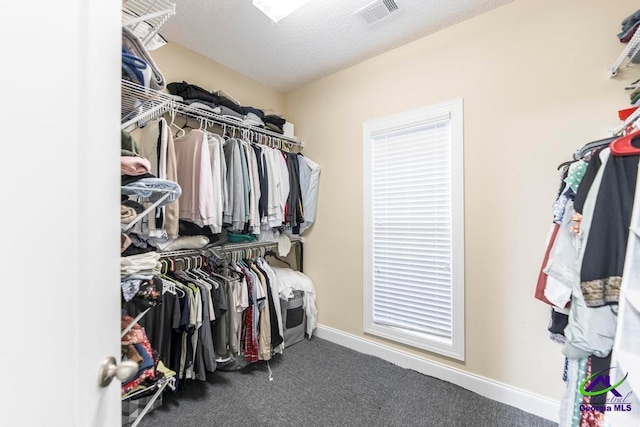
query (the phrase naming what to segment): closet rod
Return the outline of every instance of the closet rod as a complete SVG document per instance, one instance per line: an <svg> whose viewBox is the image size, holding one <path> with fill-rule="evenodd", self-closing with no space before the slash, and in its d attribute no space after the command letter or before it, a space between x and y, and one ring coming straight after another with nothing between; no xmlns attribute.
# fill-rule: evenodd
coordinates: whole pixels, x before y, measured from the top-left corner
<svg viewBox="0 0 640 427"><path fill-rule="evenodd" d="M261 242L236 243L205 247L201 249L190 249L162 252L158 252L160 258L164 258L186 256L192 256L205 255L208 250L219 252L229 252L237 250L260 248L272 248L278 246L278 242L265 241ZM301 237L292 236L290 239L292 244L298 244L304 242Z"/></svg>
<svg viewBox="0 0 640 427"><path fill-rule="evenodd" d="M289 147L296 146L304 149L304 142L293 137L288 137L266 129L242 123L238 120L230 119L206 110L180 103L175 96L157 91L123 79L121 83L121 94L123 109L121 116L121 128L127 130L131 127L145 122L168 112L173 112L201 120L224 126L229 126L240 131L246 130L269 137L275 140L285 142Z"/></svg>
<svg viewBox="0 0 640 427"><path fill-rule="evenodd" d="M185 115L193 118L199 120L203 119L214 124L230 127L240 131L247 130L278 140L285 142L289 147L296 146L302 148L304 147L304 142L295 138L285 136L269 130L245 124L239 121L228 119L224 117L208 111L188 105L184 105L176 102L171 107L178 114Z"/></svg>
<svg viewBox="0 0 640 427"><path fill-rule="evenodd" d="M245 249L277 247L279 242L264 241L264 242L235 243L229 244L225 244L220 246L209 248L211 249L215 249L221 252L228 252L236 250L240 250ZM289 237L292 244L302 243L302 237Z"/></svg>

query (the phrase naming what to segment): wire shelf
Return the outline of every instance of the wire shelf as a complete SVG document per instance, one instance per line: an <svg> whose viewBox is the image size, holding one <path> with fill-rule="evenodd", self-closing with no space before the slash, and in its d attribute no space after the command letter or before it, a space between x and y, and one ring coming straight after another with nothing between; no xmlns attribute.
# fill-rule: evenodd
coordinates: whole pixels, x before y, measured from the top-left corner
<svg viewBox="0 0 640 427"><path fill-rule="evenodd" d="M161 116L171 108L174 102L173 98L168 95L162 93L142 86L127 80L122 80L121 93L121 116L122 128L125 129L134 124L142 125L148 121Z"/></svg>
<svg viewBox="0 0 640 427"><path fill-rule="evenodd" d="M246 124L235 118L229 118L198 108L180 103L171 95L147 88L127 80L122 80L122 95L121 128L127 129L134 125L143 126L149 121L159 117L170 111L199 120L203 126L217 125L226 128L236 129L241 132L246 131L255 133L269 137L272 145L278 145L273 142L282 142L290 148L294 146L304 148L304 143L296 138L288 137L266 129Z"/></svg>
<svg viewBox="0 0 640 427"><path fill-rule="evenodd" d="M626 45L623 51L612 66L607 69L609 73L609 78L617 76L619 69L627 66L630 62L633 57L640 54L640 31L636 31L634 35L630 41Z"/></svg>
<svg viewBox="0 0 640 427"><path fill-rule="evenodd" d="M221 253L248 249L267 248L273 248L278 246L278 242L266 241L255 241L257 242L235 243L229 243L221 245L215 245L213 246L209 245L199 249L188 249L162 252L158 251L159 257L164 258L186 256L195 256L207 254L207 251L213 251ZM303 243L303 238L299 236L289 236L292 245L294 244Z"/></svg>
<svg viewBox="0 0 640 427"><path fill-rule="evenodd" d="M240 120L234 117L224 117L209 111L188 105L186 105L176 102L174 106L176 113L191 117L200 121L203 125L207 126L218 125L224 128L230 127L242 131L248 131L264 135L276 141L284 141L289 147L294 146L304 148L304 142L295 138L285 136L269 130L251 125L245 124ZM272 143L269 145L277 145Z"/></svg>
<svg viewBox="0 0 640 427"><path fill-rule="evenodd" d="M158 33L161 28L176 12L176 5L166 0L123 0L122 15L122 26L130 28L135 34L139 36L145 46Z"/></svg>

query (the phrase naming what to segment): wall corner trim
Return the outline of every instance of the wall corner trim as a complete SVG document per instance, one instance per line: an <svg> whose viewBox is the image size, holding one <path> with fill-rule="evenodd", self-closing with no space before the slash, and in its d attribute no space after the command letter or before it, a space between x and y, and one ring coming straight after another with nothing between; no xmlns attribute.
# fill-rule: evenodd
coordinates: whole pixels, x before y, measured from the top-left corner
<svg viewBox="0 0 640 427"><path fill-rule="evenodd" d="M554 422L558 422L560 402L499 382L455 368L446 365L420 358L414 355L323 325L319 325L313 334L320 338L362 353L378 357L403 368L411 369L423 374L449 382L469 390L488 398L522 410Z"/></svg>

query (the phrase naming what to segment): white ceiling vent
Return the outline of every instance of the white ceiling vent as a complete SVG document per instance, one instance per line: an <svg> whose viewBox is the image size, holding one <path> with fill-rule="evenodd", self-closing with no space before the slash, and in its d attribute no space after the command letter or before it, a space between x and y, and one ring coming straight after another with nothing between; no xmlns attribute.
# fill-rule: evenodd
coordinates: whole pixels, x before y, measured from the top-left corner
<svg viewBox="0 0 640 427"><path fill-rule="evenodd" d="M399 10L397 3L393 0L377 0L356 12L364 21L366 23L370 25L383 19L389 16L393 13Z"/></svg>

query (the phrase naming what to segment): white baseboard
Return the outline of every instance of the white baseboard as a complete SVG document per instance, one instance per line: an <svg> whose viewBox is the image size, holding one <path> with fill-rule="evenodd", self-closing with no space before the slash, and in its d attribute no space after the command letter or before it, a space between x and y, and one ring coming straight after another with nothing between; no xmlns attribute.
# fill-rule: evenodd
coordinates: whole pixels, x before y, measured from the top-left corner
<svg viewBox="0 0 640 427"><path fill-rule="evenodd" d="M479 394L490 399L515 407L527 412L555 422L559 421L559 408L560 402L502 383L436 362L427 360L405 352L326 326L319 325L313 335L362 353L375 356L404 368L411 369L423 374L449 382Z"/></svg>

